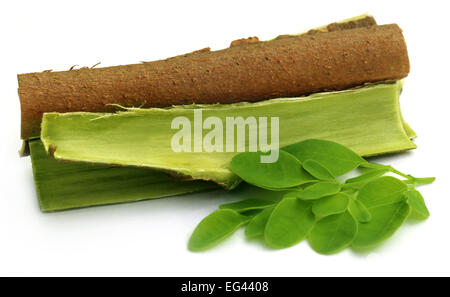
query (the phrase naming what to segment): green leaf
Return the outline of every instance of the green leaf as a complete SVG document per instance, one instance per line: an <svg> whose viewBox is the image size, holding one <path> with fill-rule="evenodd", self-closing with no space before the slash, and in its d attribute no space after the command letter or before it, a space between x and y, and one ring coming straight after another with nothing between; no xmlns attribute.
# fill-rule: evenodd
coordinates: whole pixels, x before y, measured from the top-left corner
<svg viewBox="0 0 450 297"><path fill-rule="evenodd" d="M353 246L357 248L368 248L380 243L394 234L397 229L401 226L410 213L410 207L404 198L404 194L408 187L402 181L390 176L383 176L367 183L359 192L357 198L367 209L370 213L372 218L369 222L359 225L359 229L358 234L354 241Z"/></svg>
<svg viewBox="0 0 450 297"><path fill-rule="evenodd" d="M264 210L254 217L252 219L249 223L246 229L245 233L248 238L255 238L264 236L264 231L268 220L274 209L274 207L270 207L265 209Z"/></svg>
<svg viewBox="0 0 450 297"><path fill-rule="evenodd" d="M435 177L431 177L419 178L414 177L413 180L417 185L423 185L430 184L434 182L436 178Z"/></svg>
<svg viewBox="0 0 450 297"><path fill-rule="evenodd" d="M334 180L335 178L329 170L317 161L310 159L306 159L302 164L303 168L314 177L320 180Z"/></svg>
<svg viewBox="0 0 450 297"><path fill-rule="evenodd" d="M222 241L238 229L239 227L248 222L249 218L238 213L238 212L228 209L217 210L206 217L199 223L189 239L188 248L192 251L202 251L210 248Z"/></svg>
<svg viewBox="0 0 450 297"><path fill-rule="evenodd" d="M238 213L240 213L240 214L249 218L249 220L251 219L260 213L263 209L253 209L249 210L246 210Z"/></svg>
<svg viewBox="0 0 450 297"><path fill-rule="evenodd" d="M365 223L369 222L372 218L371 214L361 201L360 201L356 199L352 199L350 200L349 209L350 213L361 223Z"/></svg>
<svg viewBox="0 0 450 297"><path fill-rule="evenodd" d="M287 146L281 149L287 151L303 162L309 159L315 160L328 169L333 176L340 176L354 169L366 161L353 151L338 143L325 140L313 139L309 139L298 143Z"/></svg>
<svg viewBox="0 0 450 297"><path fill-rule="evenodd" d="M277 203L277 201L266 200L262 199L246 199L244 200L232 203L224 204L220 205L218 209L230 209L241 213L246 211L253 210L258 210L266 208L273 205Z"/></svg>
<svg viewBox="0 0 450 297"><path fill-rule="evenodd" d="M317 221L313 228L308 236L311 247L317 252L323 254L330 254L335 253L345 248L351 244L357 233L358 227L357 222L349 212L345 210L345 212L325 217Z"/></svg>
<svg viewBox="0 0 450 297"><path fill-rule="evenodd" d="M314 184L307 187L301 191L298 192L297 197L302 200L314 200L327 196L333 195L339 192L341 188L340 184L336 182L319 182Z"/></svg>
<svg viewBox="0 0 450 297"><path fill-rule="evenodd" d="M420 219L427 219L430 215L430 214L427 208L423 197L420 192L414 189L410 189L404 193L407 199L408 204L410 205L414 216Z"/></svg>
<svg viewBox="0 0 450 297"><path fill-rule="evenodd" d="M312 206L312 210L315 215L319 217L329 216L330 215L342 213L347 210L349 203L349 196L344 193L338 193L334 195L322 198L314 202Z"/></svg>
<svg viewBox="0 0 450 297"><path fill-rule="evenodd" d="M353 242L353 247L360 249L369 248L378 244L391 237L407 218L410 212L410 207L404 200L396 203L378 206L369 208L372 218L369 222L359 225L359 230L357 235Z"/></svg>
<svg viewBox="0 0 450 297"><path fill-rule="evenodd" d="M277 248L286 248L297 244L305 238L313 226L315 219L311 209L311 204L307 202L294 198L284 198L275 208L270 216L265 229L264 236L266 242L270 247Z"/></svg>
<svg viewBox="0 0 450 297"><path fill-rule="evenodd" d="M280 151L278 160L273 163L261 163L261 157L265 154L261 152L247 152L241 153L233 157L230 164L232 171L245 181L256 186L268 188L289 188L316 180L303 169L300 162L295 157L284 151Z"/></svg>
<svg viewBox="0 0 450 297"><path fill-rule="evenodd" d="M347 179L345 182L347 184L364 184L376 178L381 176L387 172L389 171L386 169L372 169L367 172L362 174L359 176Z"/></svg>
<svg viewBox="0 0 450 297"><path fill-rule="evenodd" d="M358 194L357 199L361 201L370 211L371 208L394 203L404 200L404 196L403 193L409 188L403 182L396 178L389 176L383 176L368 182L365 186L361 188Z"/></svg>
<svg viewBox="0 0 450 297"><path fill-rule="evenodd" d="M259 188L270 191L281 192L291 191L295 191L299 189L299 187L298 186L294 187L284 188L272 188L259 186Z"/></svg>
<svg viewBox="0 0 450 297"><path fill-rule="evenodd" d="M296 189L298 190L294 190L289 192L285 194L284 194L283 198L298 198L298 196L301 191L301 189Z"/></svg>

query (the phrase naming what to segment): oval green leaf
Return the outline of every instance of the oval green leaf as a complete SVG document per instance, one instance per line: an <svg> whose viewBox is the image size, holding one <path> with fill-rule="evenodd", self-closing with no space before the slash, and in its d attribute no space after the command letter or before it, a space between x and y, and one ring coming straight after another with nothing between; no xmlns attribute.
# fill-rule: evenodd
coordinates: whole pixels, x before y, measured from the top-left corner
<svg viewBox="0 0 450 297"><path fill-rule="evenodd" d="M238 212L228 209L217 210L206 217L199 223L189 239L188 248L192 251L202 251L211 248L226 238L238 229L242 225L247 222L249 218L238 213Z"/></svg>
<svg viewBox="0 0 450 297"><path fill-rule="evenodd" d="M401 201L396 203L383 205L369 208L372 218L369 222L359 225L358 233L353 242L352 246L358 249L364 249L372 247L382 242L392 236L400 226L401 226L408 216L410 212L410 207L406 201Z"/></svg>
<svg viewBox="0 0 450 297"><path fill-rule="evenodd" d="M256 216L257 215L261 212L262 212L263 209L250 209L252 210L247 210L240 212L239 213L244 216L246 216L249 220Z"/></svg>
<svg viewBox="0 0 450 297"><path fill-rule="evenodd" d="M293 187L316 180L302 168L300 161L293 156L286 152L280 150L278 160L273 163L261 163L261 157L265 154L261 152L246 152L238 154L232 159L230 164L232 171L245 181L253 185L266 188L288 188Z"/></svg>
<svg viewBox="0 0 450 297"><path fill-rule="evenodd" d="M349 210L352 215L361 223L365 223L369 222L372 218L371 214L361 201L360 201L356 199L351 199L349 206Z"/></svg>
<svg viewBox="0 0 450 297"><path fill-rule="evenodd" d="M373 180L369 182L364 186L360 190L358 194L357 199L363 203L370 212L372 207L377 207L383 205L395 203L404 200L404 192L408 189L407 185L400 180L396 178L389 176L384 176Z"/></svg>
<svg viewBox="0 0 450 297"><path fill-rule="evenodd" d="M311 246L316 252L323 254L330 254L335 253L345 248L351 244L357 233L358 227L357 222L349 212L345 211L346 212L325 217L317 221L310 233L308 238Z"/></svg>
<svg viewBox="0 0 450 297"><path fill-rule="evenodd" d="M340 184L336 182L319 182L314 184L307 187L301 191L298 192L297 197L302 200L315 200L324 197L328 196L333 195L339 192L341 188Z"/></svg>
<svg viewBox="0 0 450 297"><path fill-rule="evenodd" d="M291 154L303 162L309 159L315 160L325 167L336 177L344 174L356 168L361 164L366 163L366 161L353 151L342 145L335 142L317 139L310 139L284 147L283 150Z"/></svg>
<svg viewBox="0 0 450 297"><path fill-rule="evenodd" d="M347 210L349 203L349 196L344 193L337 193L337 194L330 196L322 198L314 202L312 206L312 210L315 215L319 217L323 217L341 213L345 212Z"/></svg>
<svg viewBox="0 0 450 297"><path fill-rule="evenodd" d="M388 170L384 169L372 169L367 172L362 174L359 176L352 178L346 180L345 183L348 185L350 185L355 188L360 188L366 184L368 182L379 177L388 172Z"/></svg>
<svg viewBox="0 0 450 297"><path fill-rule="evenodd" d="M430 215L429 211L426 205L423 197L420 192L414 189L410 189L404 193L407 199L408 204L411 206L412 212L414 216L415 217L419 219L427 219Z"/></svg>
<svg viewBox="0 0 450 297"><path fill-rule="evenodd" d="M419 178L414 177L413 179L415 184L418 185L423 185L430 184L434 182L436 178L435 177L431 177Z"/></svg>
<svg viewBox="0 0 450 297"><path fill-rule="evenodd" d="M283 199L288 198L297 198L300 192L301 192L301 188L300 190L291 191L285 194L284 193Z"/></svg>
<svg viewBox="0 0 450 297"><path fill-rule="evenodd" d="M270 207L265 209L264 210L254 217L252 219L249 223L246 228L245 233L248 238L255 238L264 236L264 231L268 220L270 216L274 209L274 207Z"/></svg>
<svg viewBox="0 0 450 297"><path fill-rule="evenodd" d="M271 188L267 187L259 186L259 188L270 191L281 192L290 191L294 191L300 188L298 187L300 186L285 188Z"/></svg>
<svg viewBox="0 0 450 297"><path fill-rule="evenodd" d="M312 212L310 203L294 198L284 198L275 208L270 216L264 231L264 237L266 242L270 247L277 248L286 248L295 245L304 239L314 225L315 218Z"/></svg>
<svg viewBox="0 0 450 297"><path fill-rule="evenodd" d="M230 209L241 213L244 212L252 210L264 209L277 203L277 201L274 201L262 199L255 199L251 198L253 199L247 199L240 201L231 203L223 204L219 206L219 209Z"/></svg>
<svg viewBox="0 0 450 297"><path fill-rule="evenodd" d="M324 166L318 162L314 160L310 159L308 159L303 162L302 163L303 168L314 177L320 180L334 180L335 178L331 172Z"/></svg>

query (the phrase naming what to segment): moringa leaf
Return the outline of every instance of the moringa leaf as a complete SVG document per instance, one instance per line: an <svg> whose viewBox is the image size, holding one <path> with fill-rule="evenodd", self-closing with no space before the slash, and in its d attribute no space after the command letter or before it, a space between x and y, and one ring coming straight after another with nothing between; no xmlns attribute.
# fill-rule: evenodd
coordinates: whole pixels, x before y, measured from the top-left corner
<svg viewBox="0 0 450 297"><path fill-rule="evenodd" d="M410 207L405 200L391 204L386 204L369 208L372 218L369 222L363 224L359 224L358 234L354 240L352 246L358 249L362 249L369 248L378 244L391 237L407 218L410 212Z"/></svg>
<svg viewBox="0 0 450 297"><path fill-rule="evenodd" d="M356 168L361 164L366 163L366 161L357 154L348 148L338 143L330 141L317 139L309 139L298 143L287 146L281 149L290 153L302 162L311 159L318 162L329 170L333 176L340 176Z"/></svg>
<svg viewBox="0 0 450 297"><path fill-rule="evenodd" d="M300 199L303 200L314 200L327 196L333 195L339 192L341 188L340 184L336 182L318 182L307 187L301 191L298 192L296 196Z"/></svg>
<svg viewBox="0 0 450 297"><path fill-rule="evenodd" d="M265 241L271 248L286 248L297 244L305 238L313 226L315 219L311 209L311 204L307 202L294 198L284 198L274 209L267 222L264 234Z"/></svg>
<svg viewBox="0 0 450 297"><path fill-rule="evenodd" d="M345 184L349 185L349 184L353 186L354 187L360 188L368 182L374 179L379 177L388 172L388 170L384 169L372 169L367 172L360 175L356 177L345 180Z"/></svg>
<svg viewBox="0 0 450 297"><path fill-rule="evenodd" d="M361 223L365 223L369 222L372 218L371 214L361 201L360 201L356 199L352 199L350 200L349 209L350 213Z"/></svg>
<svg viewBox="0 0 450 297"><path fill-rule="evenodd" d="M230 209L241 213L246 211L253 210L258 210L266 208L273 205L277 203L277 201L274 201L262 199L246 199L241 201L225 204L220 205L218 209Z"/></svg>
<svg viewBox="0 0 450 297"><path fill-rule="evenodd" d="M359 192L357 198L367 209L370 213L372 218L369 222L359 225L359 229L358 234L352 245L357 248L367 248L378 244L392 236L395 232L403 223L410 213L410 207L404 198L404 194L408 187L402 181L390 176L384 176L368 182Z"/></svg>
<svg viewBox="0 0 450 297"><path fill-rule="evenodd" d="M336 181L311 181L312 184L276 189L286 191L281 202L269 201L258 199L249 199L238 202L225 204L220 206L221 210L232 210L236 214L245 215L244 223L250 222L245 231L247 238L254 238L264 236L265 241L271 248L285 248L294 245L308 236L312 249L323 254L329 254L337 252L350 245L357 249L365 249L380 243L393 235L406 219L410 213L411 208L410 204L420 212L423 218L429 216L422 196L414 189L408 190L408 185L415 185L415 178L400 172L389 166L377 164L375 169L369 169L370 172L349 180L343 185ZM396 173L407 179L402 180L389 176L380 176L387 171ZM320 163L311 161L312 166L318 172L325 167L315 166ZM276 165L275 170L282 171L284 167ZM294 163L294 167L298 167L298 163ZM324 177L316 173L316 177ZM352 184L357 186L345 187Z"/></svg>
<svg viewBox="0 0 450 297"><path fill-rule="evenodd" d="M259 186L259 188L270 191L281 192L292 191L296 191L300 189L299 186L286 188L272 188ZM317 181L312 181L315 182Z"/></svg>
<svg viewBox="0 0 450 297"><path fill-rule="evenodd" d="M349 246L357 234L358 226L356 221L348 211L345 212L328 216L317 221L308 236L311 247L317 252L321 254L330 254L335 253Z"/></svg>
<svg viewBox="0 0 450 297"><path fill-rule="evenodd" d="M239 227L248 222L249 218L240 214L234 210L226 209L221 210L217 210L206 217L199 223L189 239L188 246L189 250L194 251L202 251L211 248L226 238L238 229Z"/></svg>
<svg viewBox="0 0 450 297"><path fill-rule="evenodd" d="M237 212L240 213L240 214L249 218L249 220L251 219L260 213L263 209L253 209L249 210L241 211Z"/></svg>
<svg viewBox="0 0 450 297"><path fill-rule="evenodd" d="M413 180L416 185L423 185L430 184L434 182L436 178L434 177L430 177L418 178L414 177Z"/></svg>
<svg viewBox="0 0 450 297"><path fill-rule="evenodd" d="M414 216L420 219L427 219L430 215L430 214L427 208L423 197L420 192L414 189L410 189L404 193L407 199L407 202L411 207Z"/></svg>
<svg viewBox="0 0 450 297"><path fill-rule="evenodd" d="M314 181L315 179L301 167L301 163L293 156L286 152L280 150L278 160L273 163L261 163L260 157L265 154L261 152L247 152L241 153L233 157L230 165L233 172L235 173L246 182L256 186L268 188L288 188Z"/></svg>
<svg viewBox="0 0 450 297"><path fill-rule="evenodd" d="M245 231L246 236L249 238L253 238L260 237L264 236L264 231L268 220L274 209L274 207L270 207L265 209L264 210L254 217L252 219L249 223Z"/></svg>
<svg viewBox="0 0 450 297"><path fill-rule="evenodd" d="M368 182L365 186L361 188L358 194L357 199L363 203L369 210L374 207L383 206L381 205L392 204L404 200L404 196L403 193L409 188L403 182L396 178L389 176L383 176Z"/></svg>
<svg viewBox="0 0 450 297"><path fill-rule="evenodd" d="M301 192L301 189L299 189L297 190L291 191L285 194L284 194L283 198L298 198L299 193Z"/></svg>
<svg viewBox="0 0 450 297"><path fill-rule="evenodd" d="M320 180L335 180L335 178L329 170L317 161L310 159L308 159L303 162L302 163L303 168L314 177Z"/></svg>
<svg viewBox="0 0 450 297"><path fill-rule="evenodd" d="M341 192L334 195L325 197L318 200L313 203L312 208L313 213L317 216L322 217L342 213L346 211L348 207L349 203L349 195Z"/></svg>

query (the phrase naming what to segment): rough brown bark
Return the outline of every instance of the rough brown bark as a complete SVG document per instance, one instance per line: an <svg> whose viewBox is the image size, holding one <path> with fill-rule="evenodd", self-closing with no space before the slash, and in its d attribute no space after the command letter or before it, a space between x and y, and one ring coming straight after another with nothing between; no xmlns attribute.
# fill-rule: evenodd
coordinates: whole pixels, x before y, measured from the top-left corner
<svg viewBox="0 0 450 297"><path fill-rule="evenodd" d="M311 34L265 42L246 43L217 51L206 50L169 59L139 64L90 69L81 69L68 71L31 73L18 75L22 115L22 138L27 139L31 137L39 136L41 119L44 112L63 112L82 111L99 112L112 111L112 107L107 105L112 103L128 106L161 107L173 105L197 103L230 103L240 101L256 101L279 97L291 97L329 90L341 90L371 82L400 79L407 76L409 72L409 63L406 46L401 30L397 25L393 24L315 34Z"/></svg>
<svg viewBox="0 0 450 297"><path fill-rule="evenodd" d="M372 16L368 16L366 17L361 19L350 21L336 23L332 23L326 26L325 30L329 32L343 30L353 29L362 27L366 27L373 26L377 24L375 20ZM318 32L318 30L312 30L308 31L308 34L314 34Z"/></svg>

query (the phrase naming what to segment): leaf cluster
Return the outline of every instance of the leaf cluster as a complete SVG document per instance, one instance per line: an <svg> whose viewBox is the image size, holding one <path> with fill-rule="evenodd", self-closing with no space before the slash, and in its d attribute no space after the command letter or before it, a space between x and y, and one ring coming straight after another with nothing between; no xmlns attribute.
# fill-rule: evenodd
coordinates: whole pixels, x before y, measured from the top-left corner
<svg viewBox="0 0 450 297"><path fill-rule="evenodd" d="M254 198L222 205L215 211L202 220L192 234L188 246L191 251L205 250L219 243L242 226L246 226L245 234L250 239L260 238L269 247L277 249L290 247L306 239L315 251L322 254L330 254L338 252L350 246L357 249L366 249L377 245L392 236L409 216L426 220L430 215L422 196L415 187L420 184L432 183L435 178L417 178L403 173L390 166L380 164L370 163L348 148L335 142L316 139L310 139L285 147L279 153L279 160L274 163L260 163L260 157L264 152L247 152L236 155L231 162L231 169L246 182L255 186L274 191L286 191L281 200L267 200ZM359 167L364 173L341 182L339 177L352 171ZM398 175L403 179L396 178L386 173Z"/></svg>

